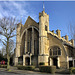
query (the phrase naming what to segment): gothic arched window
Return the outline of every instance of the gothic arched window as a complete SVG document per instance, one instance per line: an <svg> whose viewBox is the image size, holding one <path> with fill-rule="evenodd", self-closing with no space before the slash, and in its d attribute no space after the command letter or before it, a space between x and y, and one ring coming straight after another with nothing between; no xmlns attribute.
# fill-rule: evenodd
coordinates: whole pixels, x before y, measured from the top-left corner
<svg viewBox="0 0 75 75"><path fill-rule="evenodd" d="M55 46L51 48L50 51L50 56L56 56L61 55L61 49L59 47Z"/></svg>

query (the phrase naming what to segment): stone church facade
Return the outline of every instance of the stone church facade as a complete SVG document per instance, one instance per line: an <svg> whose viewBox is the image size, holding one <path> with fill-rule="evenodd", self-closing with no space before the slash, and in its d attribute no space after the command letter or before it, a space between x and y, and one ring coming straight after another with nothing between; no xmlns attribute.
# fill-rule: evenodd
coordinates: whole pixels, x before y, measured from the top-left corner
<svg viewBox="0 0 75 75"><path fill-rule="evenodd" d="M74 51L73 53L74 49L74 41L72 38L69 42L68 37L67 35L63 37L61 37L61 32L60 30L56 30L56 34L54 33L54 29L53 31L49 31L49 16L46 12L45 14L45 11L41 11L43 12L39 13L39 23L36 22L29 16L26 21L24 25L23 26L20 22L17 26L17 30L16 45L15 56L14 61L14 63L16 66L19 62L22 63L23 66L28 65L33 65L37 67L38 67L39 63L44 62L46 66L47 65L51 65L49 66L55 65L56 67L63 68L68 68L72 66L74 66L75 62L74 64L74 53L73 55Z"/></svg>

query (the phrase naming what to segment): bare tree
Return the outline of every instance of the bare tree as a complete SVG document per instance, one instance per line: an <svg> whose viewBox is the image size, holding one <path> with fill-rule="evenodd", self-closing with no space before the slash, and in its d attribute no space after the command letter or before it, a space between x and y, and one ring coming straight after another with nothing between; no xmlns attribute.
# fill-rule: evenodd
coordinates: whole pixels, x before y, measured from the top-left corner
<svg viewBox="0 0 75 75"><path fill-rule="evenodd" d="M75 42L75 24L70 22L68 26L69 28L69 33L72 39L74 39Z"/></svg>
<svg viewBox="0 0 75 75"><path fill-rule="evenodd" d="M4 46L2 46L1 51L2 56L4 56L6 53L6 47Z"/></svg>
<svg viewBox="0 0 75 75"><path fill-rule="evenodd" d="M13 53L14 53L15 45L14 41L11 39L9 41L9 51L8 49L9 53L10 58ZM4 46L2 46L1 51L1 53L3 56L6 55L6 47Z"/></svg>
<svg viewBox="0 0 75 75"><path fill-rule="evenodd" d="M9 56L12 57L10 56L14 53L15 45L14 41L11 39L9 42Z"/></svg>
<svg viewBox="0 0 75 75"><path fill-rule="evenodd" d="M7 59L7 70L9 70L9 66L10 67L9 65L10 59L10 52L8 51L12 51L10 49L10 41L15 35L16 37L16 31L15 33L16 29L17 23L16 19L11 17L12 18L8 17L9 18L5 17L3 18L1 18L0 21L0 35L5 37L3 38L5 39L0 39L2 42L4 46L5 44L6 49Z"/></svg>

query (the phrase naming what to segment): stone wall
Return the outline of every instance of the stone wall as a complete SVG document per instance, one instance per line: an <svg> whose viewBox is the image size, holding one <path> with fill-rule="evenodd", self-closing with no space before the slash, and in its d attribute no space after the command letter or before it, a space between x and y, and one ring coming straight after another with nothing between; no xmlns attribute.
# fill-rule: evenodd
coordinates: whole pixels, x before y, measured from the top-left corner
<svg viewBox="0 0 75 75"><path fill-rule="evenodd" d="M64 62L60 62L60 67L63 68L68 69L69 62L62 61Z"/></svg>
<svg viewBox="0 0 75 75"><path fill-rule="evenodd" d="M60 62L60 67L65 67L66 65L65 61L66 63L68 59L67 58L67 53L63 45L62 41L58 39L50 34L48 34L49 42L49 44L48 55L49 53L50 48L54 46L58 46L61 50L61 56L59 56L60 61L59 64Z"/></svg>
<svg viewBox="0 0 75 75"><path fill-rule="evenodd" d="M32 56L31 59L31 64L37 67L38 65L38 56L34 55L36 56Z"/></svg>

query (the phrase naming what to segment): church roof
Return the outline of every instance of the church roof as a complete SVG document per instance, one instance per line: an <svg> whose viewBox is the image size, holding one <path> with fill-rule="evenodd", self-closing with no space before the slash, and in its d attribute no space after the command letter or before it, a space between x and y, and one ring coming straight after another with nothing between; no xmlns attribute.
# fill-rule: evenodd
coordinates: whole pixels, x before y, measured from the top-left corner
<svg viewBox="0 0 75 75"><path fill-rule="evenodd" d="M39 25L38 23L29 16L28 17L24 25L30 24L31 26L34 22L35 23Z"/></svg>
<svg viewBox="0 0 75 75"><path fill-rule="evenodd" d="M28 27L33 26L34 26L39 29L39 24L29 16L28 17L23 27L22 26L22 31Z"/></svg>
<svg viewBox="0 0 75 75"><path fill-rule="evenodd" d="M71 44L67 43L64 41L63 44L73 48L75 49L75 46L74 48Z"/></svg>

